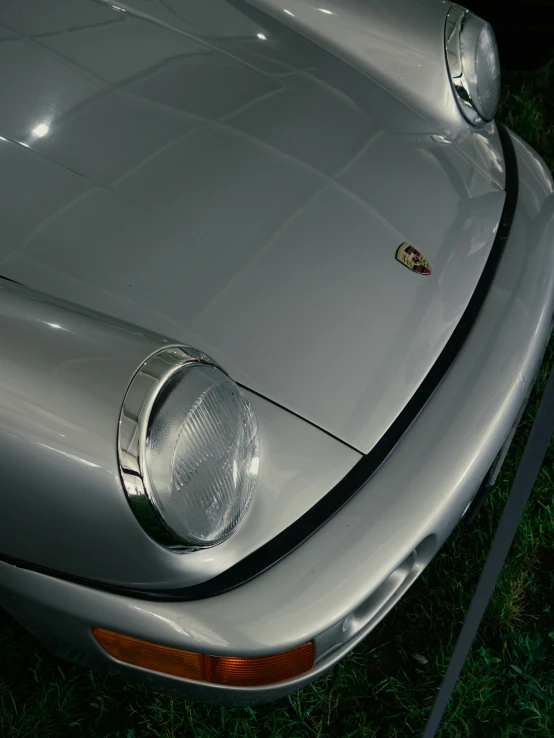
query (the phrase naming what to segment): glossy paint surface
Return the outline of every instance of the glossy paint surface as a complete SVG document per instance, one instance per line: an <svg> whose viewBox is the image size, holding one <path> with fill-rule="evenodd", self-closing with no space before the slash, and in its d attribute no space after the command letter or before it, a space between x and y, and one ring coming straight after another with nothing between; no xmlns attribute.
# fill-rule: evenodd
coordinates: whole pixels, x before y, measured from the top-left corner
<svg viewBox="0 0 554 738"><path fill-rule="evenodd" d="M261 441L259 474L254 501L236 532L223 543L212 548L180 554L158 545L143 531L129 507L120 478L116 449L119 415L127 387L136 370L149 355L170 341L163 337L75 309L74 305L58 304L0 278L0 344L2 348L0 379L0 491L3 499L0 520L0 554L89 579L129 585L156 587L189 586L218 574L266 542L305 512L344 476L360 458L359 454L316 428L259 397L247 392L258 421Z"/></svg>
<svg viewBox="0 0 554 738"><path fill-rule="evenodd" d="M0 170L2 237L0 244L0 274L34 288L114 316L208 352L241 384L305 418L364 453L375 444L419 386L458 322L486 261L502 207L504 170L494 123L476 132L463 123L450 135L386 89L387 80L372 81L370 68L338 56L354 20L372 30L364 40L377 49L398 30L403 4L347 3L304 17L312 4L295 2L303 23L284 25L252 4L220 0L140 2L115 7L81 0L24 1L0 6L0 65L18 73L1 77ZM416 276L394 259L401 242L410 241L433 265L430 277ZM430 0L428 32L434 34L425 62L437 68L438 10L448 7ZM323 21L332 30L332 50L320 48L301 34L320 38ZM398 77L402 58L396 49L391 71ZM406 65L417 50L406 46Z"/></svg>
<svg viewBox="0 0 554 738"><path fill-rule="evenodd" d="M296 29L349 63L420 115L432 125L438 125L452 134L466 127L460 119L457 103L452 96L450 81L444 59L444 35L445 13L450 5L437 0L327 0L248 0L249 3L266 11L274 18Z"/></svg>
<svg viewBox="0 0 554 738"><path fill-rule="evenodd" d="M16 618L64 657L120 670L121 674L203 699L256 701L276 698L304 685L339 659L380 620L392 600L347 643L317 664L314 672L276 687L236 690L173 679L113 663L101 655L90 636L91 626L100 626L177 647L217 654L254 655L279 651L315 637L316 644L353 611L358 612L375 589L425 541L431 553L438 549L459 519L503 443L532 384L550 333L554 296L554 194L552 178L540 158L519 139L514 138L520 173L520 195L511 234L487 299L470 336L455 363L404 438L370 482L336 516L293 553L253 581L220 597L189 603L148 603L92 590L0 564L0 585L6 606ZM413 570L416 576L428 561L424 554Z"/></svg>

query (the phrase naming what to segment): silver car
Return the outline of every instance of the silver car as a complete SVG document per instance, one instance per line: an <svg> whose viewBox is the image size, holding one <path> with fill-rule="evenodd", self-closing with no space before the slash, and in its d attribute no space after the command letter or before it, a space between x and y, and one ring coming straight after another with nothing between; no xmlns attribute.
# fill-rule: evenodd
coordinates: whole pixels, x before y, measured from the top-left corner
<svg viewBox="0 0 554 738"><path fill-rule="evenodd" d="M538 154L494 119L500 91L499 62L491 26L457 5L437 0L126 0L125 4L84 0L15 0L0 5L0 219L0 604L59 657L201 700L241 704L274 700L313 681L350 652L394 606L434 556L497 466L532 385L551 330L554 294L554 199L552 178Z"/></svg>

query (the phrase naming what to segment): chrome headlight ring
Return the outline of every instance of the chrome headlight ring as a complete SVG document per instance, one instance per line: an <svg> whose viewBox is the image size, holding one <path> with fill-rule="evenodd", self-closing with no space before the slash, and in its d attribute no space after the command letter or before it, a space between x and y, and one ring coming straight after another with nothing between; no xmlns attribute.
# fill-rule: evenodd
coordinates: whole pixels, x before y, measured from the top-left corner
<svg viewBox="0 0 554 738"><path fill-rule="evenodd" d="M131 510L142 527L155 541L171 549L185 551L216 545L232 534L243 518L252 499L258 468L258 432L256 420L247 399L240 389L216 363L204 354L183 346L170 346L159 350L142 364L130 382L120 414L118 437L118 454L120 474ZM211 494L210 481L224 495ZM213 522L214 536L203 534ZM240 439L224 434L236 429ZM243 452L246 470L236 455ZM193 393L186 391L187 383L193 385ZM193 488L187 498L187 485Z"/></svg>
<svg viewBox="0 0 554 738"><path fill-rule="evenodd" d="M447 16L445 28L445 47L447 64L452 86L459 106L465 118L473 125L482 125L492 120L496 113L500 95L500 70L498 54L494 33L491 25L460 6L453 5L450 9Z"/></svg>

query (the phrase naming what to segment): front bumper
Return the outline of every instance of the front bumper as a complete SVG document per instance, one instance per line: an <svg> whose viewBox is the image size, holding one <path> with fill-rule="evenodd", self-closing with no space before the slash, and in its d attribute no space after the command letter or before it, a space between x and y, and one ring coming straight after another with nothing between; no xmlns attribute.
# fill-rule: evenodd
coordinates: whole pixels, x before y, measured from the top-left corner
<svg viewBox="0 0 554 738"><path fill-rule="evenodd" d="M295 551L255 579L223 595L190 602L152 602L98 590L0 562L0 602L23 625L59 655L85 665L109 670L112 674L203 700L241 704L270 701L307 685L337 662L373 629L419 575L458 522L504 442L532 384L550 334L554 294L554 200L552 179L542 161L527 145L514 136L520 176L519 200L510 236L486 301L457 359L404 437L370 481L322 528ZM256 656L286 650L313 638L317 650L313 670L286 682L266 687L235 688L170 677L116 662L103 652L90 632L96 626L177 648L219 655Z"/></svg>

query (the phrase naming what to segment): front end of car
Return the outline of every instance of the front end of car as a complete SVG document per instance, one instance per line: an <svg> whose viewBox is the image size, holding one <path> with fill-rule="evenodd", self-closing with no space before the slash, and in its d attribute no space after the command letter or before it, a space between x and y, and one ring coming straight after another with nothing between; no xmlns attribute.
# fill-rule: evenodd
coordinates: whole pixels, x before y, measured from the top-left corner
<svg viewBox="0 0 554 738"><path fill-rule="evenodd" d="M451 148L461 163L451 179L459 207L446 232L438 234L427 272L415 273L390 260L404 280L398 294L414 295L415 325L408 324L409 342L383 344L390 376L379 366L371 377L377 387L398 387L392 400L381 393L366 418L367 393L351 404L347 423L332 424L332 409L350 401L335 370L336 405L319 416L308 386L325 383L324 363L338 353L344 377L359 355L340 353L333 344L279 352L279 367L305 366L311 349L317 356L297 402L279 402L279 380L273 398L257 380L255 362L245 371L233 352L177 339L173 333L135 325L111 309L98 313L99 297L79 303L53 279L44 293L7 260L0 283L2 366L0 377L0 484L4 511L0 523L0 604L59 657L127 679L202 700L231 704L265 703L300 689L326 672L373 630L416 580L466 512L524 408L551 332L554 303L554 184L542 160L527 144L494 120L500 93L499 62L491 26L458 6L421 0L408 10L396 2L392 16L369 4L362 19L357 3L330 2L315 18L307 2L258 0L240 10L270 34L300 34L376 82L375 95L402 96L426 132L411 131L410 146L421 137L438 152L431 165L428 152L416 166L452 169ZM396 22L407 13L424 16L424 28L403 57L389 50ZM329 177L343 189L356 187L351 167ZM416 58L430 76L427 90L420 90ZM363 44L388 43L374 59ZM430 309L444 316L430 327ZM420 233L434 231L422 218ZM402 79L402 63L414 77ZM425 298L426 279L435 291Z"/></svg>

